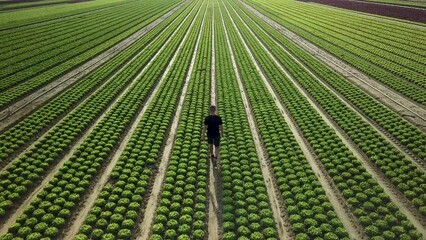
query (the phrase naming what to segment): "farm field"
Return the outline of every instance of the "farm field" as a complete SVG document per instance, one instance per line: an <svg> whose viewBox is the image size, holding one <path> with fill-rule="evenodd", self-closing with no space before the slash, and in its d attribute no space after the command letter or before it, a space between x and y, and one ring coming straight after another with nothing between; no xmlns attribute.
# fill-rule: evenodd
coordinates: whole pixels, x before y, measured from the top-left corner
<svg viewBox="0 0 426 240"><path fill-rule="evenodd" d="M95 239L203 239L268 239L327 240L352 239L393 240L426 239L426 46L426 24L346 10L310 3L288 0L142 0L138 1L105 1L82 6L77 3L58 12L50 5L0 12L0 19L15 15L15 20L0 24L0 193L0 240ZM202 135L203 122L211 104L217 106L224 125L218 164L210 159L206 140ZM44 10L46 14L27 16Z"/></svg>

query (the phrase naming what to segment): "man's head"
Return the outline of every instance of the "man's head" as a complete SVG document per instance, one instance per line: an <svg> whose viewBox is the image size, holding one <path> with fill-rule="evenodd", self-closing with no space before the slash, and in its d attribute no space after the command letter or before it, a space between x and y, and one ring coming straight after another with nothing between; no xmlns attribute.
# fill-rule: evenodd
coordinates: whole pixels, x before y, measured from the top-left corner
<svg viewBox="0 0 426 240"><path fill-rule="evenodd" d="M216 106L212 105L213 106L210 106L209 110L210 114L215 114L216 112Z"/></svg>

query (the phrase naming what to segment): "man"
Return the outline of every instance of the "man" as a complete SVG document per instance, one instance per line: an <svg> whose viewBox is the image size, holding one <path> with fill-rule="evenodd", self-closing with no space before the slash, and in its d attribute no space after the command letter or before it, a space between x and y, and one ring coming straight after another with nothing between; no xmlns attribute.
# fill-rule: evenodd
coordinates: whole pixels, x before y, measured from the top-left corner
<svg viewBox="0 0 426 240"><path fill-rule="evenodd" d="M202 136L204 139L206 130L207 130L207 138L209 146L209 154L211 155L212 161L216 162L217 164L217 158L219 154L220 144L220 138L223 137L223 131L222 120L220 116L216 115L216 106L211 105L213 106L210 106L209 111L210 115L205 118L204 123L204 127L202 130ZM213 144L215 148L214 151L214 155L213 152Z"/></svg>

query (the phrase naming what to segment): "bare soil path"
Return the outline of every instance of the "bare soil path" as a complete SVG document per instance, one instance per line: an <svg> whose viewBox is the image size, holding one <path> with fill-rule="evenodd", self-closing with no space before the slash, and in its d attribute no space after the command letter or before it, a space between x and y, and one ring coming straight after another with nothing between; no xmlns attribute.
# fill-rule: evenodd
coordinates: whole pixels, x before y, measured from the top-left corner
<svg viewBox="0 0 426 240"><path fill-rule="evenodd" d="M221 235L220 230L219 223L219 219L221 219L221 204L218 192L218 189L220 185L220 174L214 169L213 162L209 160L209 202L208 225L208 240L219 240ZM211 105L217 106L217 99L216 76L216 72L215 65L216 61L215 56L215 42L214 35L215 37L214 18L214 0L212 0L212 49L211 72L211 90L210 88L211 96Z"/></svg>
<svg viewBox="0 0 426 240"><path fill-rule="evenodd" d="M343 224L348 231L349 235L352 239L368 239L363 232L363 228L358 222L350 210L348 205L344 199L321 163L304 137L295 122L292 118L285 106L281 103L280 98L276 93L269 81L260 68L251 51L240 34L239 29L237 32L241 39L245 48L256 67L257 72L262 79L273 98L283 117L290 128L295 138L309 162L313 170L317 176L322 186L326 192L328 198L332 204L338 216L342 221ZM271 57L283 73L287 74L283 68L266 48L250 29L248 28L254 37ZM236 25L233 26L237 29Z"/></svg>
<svg viewBox="0 0 426 240"><path fill-rule="evenodd" d="M0 126L0 132L4 129L36 109L50 99L81 79L95 69L103 64L138 40L151 30L170 16L185 4L188 1L185 1L180 4L165 14L114 46L87 62L50 83L40 89L7 107L7 108L0 112L0 120L2 123Z"/></svg>
<svg viewBox="0 0 426 240"><path fill-rule="evenodd" d="M368 158L350 139L346 134L315 101L283 67L266 48L262 43L264 49L265 49L283 73L291 80L293 84L299 91L309 102L312 107L316 110L327 124L332 128L347 147L353 152L357 159L361 160L364 167L383 188L386 194L388 194L390 198L408 218L412 222L416 229L424 235L426 234L426 220L411 204L406 198L376 166ZM363 239L362 235L354 238L357 239ZM358 227L354 226L353 230L359 229ZM354 233L350 228L349 233ZM273 91L272 86L270 91ZM267 79L263 80L267 82ZM349 221L351 218L347 218ZM354 222L350 223L354 225ZM261 74L260 68L259 70Z"/></svg>
<svg viewBox="0 0 426 240"><path fill-rule="evenodd" d="M72 223L65 231L63 237L69 239L74 239L80 228L82 226L87 215L94 204L99 194L107 182L112 171L118 161L121 154L130 140L133 134L141 120L154 98L166 76L170 69L170 67L168 67L153 90L151 92L142 109L138 115L135 121L130 128L128 132L121 143L118 149L114 154L110 162L97 182L92 190L85 199L83 203L80 203L83 207L74 215ZM194 9L193 8L189 14L185 17L175 31L171 34L167 40L159 50L150 61L138 75L135 79L139 79L142 75L155 61L158 57L163 51L163 50L173 38Z"/></svg>
<svg viewBox="0 0 426 240"><path fill-rule="evenodd" d="M162 156L157 175L156 175L149 199L148 200L142 222L140 223L137 239L148 239L151 232L151 227L155 217L155 213L161 193L163 184L171 155L180 118L182 111L184 101L186 96L190 78L191 78L199 45L201 38L201 32L203 27L206 14L207 11L205 11L196 43L190 64L179 101L175 113L173 120ZM166 76L172 66L185 42L188 35L187 33L181 42L178 49L170 62L166 71L163 76ZM202 7L200 7L194 19L196 19ZM191 28L196 21L192 21L190 28Z"/></svg>
<svg viewBox="0 0 426 240"><path fill-rule="evenodd" d="M220 10L223 27L225 31L225 35L228 47L231 55L231 59L233 67L241 94L248 121L251 131L256 150L260 163L261 168L271 207L279 236L280 239L292 239L293 234L289 223L285 213L282 211L283 201L278 200L281 198L278 192L273 179L273 175L269 167L269 162L265 153L263 149L263 146L260 138L260 134L256 125L251 107L244 87L241 78L237 65L231 44L228 33L226 28L221 9Z"/></svg>
<svg viewBox="0 0 426 240"><path fill-rule="evenodd" d="M245 7L272 27L301 47L326 64L334 70L341 74L351 82L362 89L371 96L375 98L385 105L399 114L405 119L417 126L424 131L426 131L426 108L421 106L382 84L334 56L311 43L294 33L290 31L244 2L240 1Z"/></svg>

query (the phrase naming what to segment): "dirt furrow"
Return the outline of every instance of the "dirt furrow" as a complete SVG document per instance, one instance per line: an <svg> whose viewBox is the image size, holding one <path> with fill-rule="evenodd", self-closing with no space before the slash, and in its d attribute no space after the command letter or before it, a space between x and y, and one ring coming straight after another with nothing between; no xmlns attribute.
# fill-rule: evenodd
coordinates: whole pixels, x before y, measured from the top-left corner
<svg viewBox="0 0 426 240"><path fill-rule="evenodd" d="M203 27L206 14L207 11L205 11L196 43L193 54L184 84L172 124L166 142L157 174L155 178L151 193L146 206L142 222L139 225L139 231L137 239L148 239L151 232L151 227L154 220L155 214L160 197L164 180L172 151L179 122L182 111L184 101L186 96L190 78L191 78L199 45L201 38L201 32ZM171 68L185 42L188 35L187 33L179 46L163 75L165 77ZM193 19L196 19L201 10L201 6L197 14ZM190 26L191 30L195 21L193 21Z"/></svg>
<svg viewBox="0 0 426 240"><path fill-rule="evenodd" d="M416 9L420 10L424 10L424 8L420 7L413 6L407 5L399 5L390 3L380 2L367 1L359 0L349 0L347 1L363 3L368 2L369 4L385 6L391 6L401 8Z"/></svg>
<svg viewBox="0 0 426 240"><path fill-rule="evenodd" d="M279 194L275 185L275 181L273 180L271 171L267 157L263 149L262 144L258 130L255 122L253 113L244 87L241 78L236 62L233 50L230 41L223 17L222 11L220 11L222 22L224 28L226 40L230 53L233 67L241 94L247 117L250 128L258 157L259 157L261 169L268 195L275 222L277 225L277 229L280 239L291 239L293 234L287 219L286 215L281 208L284 205Z"/></svg>
<svg viewBox="0 0 426 240"><path fill-rule="evenodd" d="M219 219L221 219L221 207L220 198L218 198L218 187L220 184L220 174L214 169L213 162L209 160L209 202L208 225L208 240L219 240L220 238ZM214 36L215 32L214 25L214 0L212 0L212 43L211 78L211 91L210 89L211 97L211 105L217 106L217 97L216 90L217 92L216 83L216 76L215 61L216 63L215 54L215 41Z"/></svg>
<svg viewBox="0 0 426 240"><path fill-rule="evenodd" d="M285 49L283 45L277 42L274 38L270 37L271 40L276 43L279 47L302 67L311 75L321 84L330 91L342 102L353 111L357 113L364 121L369 123L378 133L392 144L396 148L400 151L405 153L408 159L410 159L417 166L424 171L426 171L426 164L422 160L417 157L408 149L400 144L397 139L391 136L388 132L367 116L357 107L349 101L343 96L331 87L320 77L314 73L303 63L292 54L286 49ZM259 29L266 34L267 34L263 29Z"/></svg>
<svg viewBox="0 0 426 240"><path fill-rule="evenodd" d="M1 131L36 109L47 101L75 83L101 65L115 56L138 40L155 27L184 5L187 1L183 2L168 12L149 24L130 36L104 52L80 66L41 88L20 100L12 104L2 111L0 113L0 121L2 121L2 125L0 127L0 131Z"/></svg>
<svg viewBox="0 0 426 240"><path fill-rule="evenodd" d="M388 194L390 198L407 217L420 232L424 235L426 234L426 224L425 220L417 210L417 209L413 207L403 194L399 191L381 171L368 158L350 139L346 134L316 102L293 78L274 57L261 42L263 47L283 73L290 79L293 84L308 101L313 108L317 111L325 122L332 128L347 147L353 152L357 159L360 159L363 165L366 169L383 188L386 194ZM353 231L349 230L348 233L354 233ZM353 229L359 229L356 225ZM350 221L350 216L346 218ZM355 222L351 222L351 224L355 224ZM273 91L272 87L270 91ZM355 239L359 239L360 236Z"/></svg>
<svg viewBox="0 0 426 240"><path fill-rule="evenodd" d="M283 117L290 128L295 138L308 160L311 166L318 178L322 186L325 190L330 201L333 205L338 216L349 233L351 238L358 239L367 239L363 233L363 229L357 221L355 217L350 211L348 206L332 181L330 176L328 175L311 148L302 135L301 132L293 119L291 118L289 113L285 106L281 103L277 94L270 84L269 81L260 68L251 51L243 39L239 31L237 31L252 61L255 65L257 71L271 94ZM259 39L250 31L259 43L261 43ZM262 47L267 50L263 44ZM272 53L266 52L270 55Z"/></svg>
<svg viewBox="0 0 426 240"><path fill-rule="evenodd" d="M320 60L349 80L349 81L362 89L371 96L375 98L402 116L408 121L414 124L426 132L426 109L409 99L369 77L365 74L327 52L323 50L294 33L290 31L244 2L240 1L247 9L270 25L272 27Z"/></svg>
<svg viewBox="0 0 426 240"><path fill-rule="evenodd" d="M145 113L153 100L161 85L164 80L166 75L170 69L169 70L169 66L164 73L155 87L150 94L143 107L139 114L121 143L117 151L116 151L111 159L111 161L103 172L102 176L101 176L88 196L81 205L83 206L78 212L74 214L72 224L69 228L65 230L64 237L68 239L73 239L78 232L84 221L86 217L96 200L104 185L108 182L110 174L118 161L121 154L130 140L134 132ZM176 34L183 24L194 10L193 8L189 14L183 19L181 24L177 28L169 37L163 45L146 66L144 70L149 68ZM139 78L144 71L139 74L137 78Z"/></svg>

